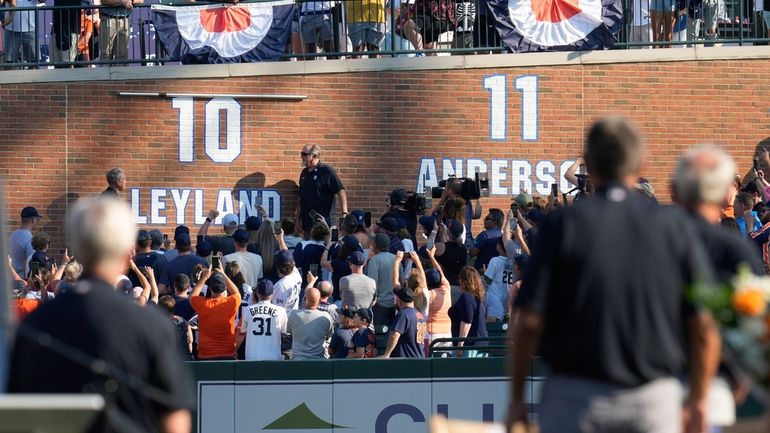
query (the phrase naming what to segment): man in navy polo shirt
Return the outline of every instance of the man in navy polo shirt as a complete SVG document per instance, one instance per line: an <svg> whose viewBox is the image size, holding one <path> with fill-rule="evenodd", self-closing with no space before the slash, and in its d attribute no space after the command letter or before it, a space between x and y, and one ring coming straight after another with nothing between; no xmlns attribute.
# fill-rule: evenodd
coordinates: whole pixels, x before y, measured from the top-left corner
<svg viewBox="0 0 770 433"><path fill-rule="evenodd" d="M321 147L315 143L304 147L301 152L302 163L304 167L300 175L299 186L299 206L295 214L296 225L302 229L304 239L308 240L315 220L310 216L311 211L315 211L326 219L327 224L332 225L330 221L332 208L335 196L339 202L342 217L348 214L346 192L342 183L331 166L320 162Z"/></svg>
<svg viewBox="0 0 770 433"><path fill-rule="evenodd" d="M208 268L209 264L206 260L192 253L191 242L190 237L188 233L181 232L176 237L176 245L179 255L167 264L164 271L159 280L159 291L162 293L168 293L168 289L178 274L186 274L192 281L192 272L196 265L200 264Z"/></svg>

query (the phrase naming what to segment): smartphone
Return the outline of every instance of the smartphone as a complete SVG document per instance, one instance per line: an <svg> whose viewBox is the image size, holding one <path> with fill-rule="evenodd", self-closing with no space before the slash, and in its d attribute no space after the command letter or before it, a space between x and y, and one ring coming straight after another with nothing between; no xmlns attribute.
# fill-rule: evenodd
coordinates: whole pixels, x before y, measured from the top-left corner
<svg viewBox="0 0 770 433"><path fill-rule="evenodd" d="M364 224L366 228L371 227L372 223L371 218L372 215L371 212L365 212L364 215Z"/></svg>
<svg viewBox="0 0 770 433"><path fill-rule="evenodd" d="M340 217L338 223L338 227L343 227L344 225L344 220L345 218Z"/></svg>
<svg viewBox="0 0 770 433"><path fill-rule="evenodd" d="M509 221L510 226L510 230L513 232L515 231L518 224L518 220L517 219L513 219Z"/></svg>
<svg viewBox="0 0 770 433"><path fill-rule="evenodd" d="M29 267L30 265L30 276L39 276L40 274L39 262L35 261L36 262L30 262Z"/></svg>
<svg viewBox="0 0 770 433"><path fill-rule="evenodd" d="M164 242L168 241L168 234L163 234L163 238Z"/></svg>
<svg viewBox="0 0 770 433"><path fill-rule="evenodd" d="M314 264L314 263L309 265L309 272L314 276L318 276L318 264Z"/></svg>
<svg viewBox="0 0 770 433"><path fill-rule="evenodd" d="M555 183L551 185L552 189L552 194L554 198L558 198L559 194L559 189L558 184Z"/></svg>
<svg viewBox="0 0 770 433"><path fill-rule="evenodd" d="M510 207L511 211L516 212L518 208L518 204L515 200L511 203Z"/></svg>
<svg viewBox="0 0 770 433"><path fill-rule="evenodd" d="M281 232L282 228L281 222L279 221L275 221L273 224L274 233L278 236Z"/></svg>
<svg viewBox="0 0 770 433"><path fill-rule="evenodd" d="M333 242L337 242L339 238L339 229L335 226L334 225L331 229L331 241Z"/></svg>
<svg viewBox="0 0 770 433"><path fill-rule="evenodd" d="M214 269L221 268L221 258L218 256L212 256L212 268Z"/></svg>

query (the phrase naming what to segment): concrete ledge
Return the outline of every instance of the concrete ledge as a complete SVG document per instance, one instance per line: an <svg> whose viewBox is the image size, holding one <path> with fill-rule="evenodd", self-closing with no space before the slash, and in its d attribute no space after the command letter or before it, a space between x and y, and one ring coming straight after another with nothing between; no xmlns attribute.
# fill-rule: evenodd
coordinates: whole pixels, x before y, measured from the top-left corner
<svg viewBox="0 0 770 433"><path fill-rule="evenodd" d="M476 69L492 69L508 67L568 66L602 64L733 60L770 59L770 46L720 47L698 47L687 48L645 49L577 52L560 52L463 56L444 56L413 58L360 59L263 63L220 65L179 65L140 67L107 67L46 70L0 71L0 84L47 83L97 81L162 80L169 79L200 79L261 76L330 74L387 71L397 72L427 70Z"/></svg>

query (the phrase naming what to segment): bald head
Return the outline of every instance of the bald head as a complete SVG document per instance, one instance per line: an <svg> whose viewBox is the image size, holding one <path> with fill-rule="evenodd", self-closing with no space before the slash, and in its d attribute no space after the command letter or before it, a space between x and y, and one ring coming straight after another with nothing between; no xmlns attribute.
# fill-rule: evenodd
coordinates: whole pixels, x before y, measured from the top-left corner
<svg viewBox="0 0 770 433"><path fill-rule="evenodd" d="M327 299L332 295L333 291L333 286L331 282L327 281L323 281L319 283L317 288L319 292L321 301L322 300Z"/></svg>
<svg viewBox="0 0 770 433"><path fill-rule="evenodd" d="M699 146L686 153L679 161L674 179L674 192L676 201L685 206L691 207L703 204L724 205L736 172L736 166L732 157L720 148L713 146Z"/></svg>
<svg viewBox="0 0 770 433"><path fill-rule="evenodd" d="M314 288L308 288L305 293L305 304L306 308L312 310L317 308L320 302L320 293L318 289Z"/></svg>

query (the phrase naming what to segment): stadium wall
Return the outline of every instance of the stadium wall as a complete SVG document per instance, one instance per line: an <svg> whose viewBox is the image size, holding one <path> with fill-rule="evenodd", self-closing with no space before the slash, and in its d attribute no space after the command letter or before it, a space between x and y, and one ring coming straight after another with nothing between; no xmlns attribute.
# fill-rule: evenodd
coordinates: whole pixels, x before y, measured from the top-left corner
<svg viewBox="0 0 770 433"><path fill-rule="evenodd" d="M245 207L244 220L254 204L264 203L273 217L292 214L297 200L300 147L309 142L323 145L323 160L334 165L348 190L349 207L370 209L376 218L385 207L385 197L394 187L414 188L432 185L452 173L465 176L480 168L489 171L492 197L483 200L484 207L507 207L511 196L523 190L546 195L555 181L566 191L571 187L560 177L579 152L586 128L595 118L610 113L628 116L639 125L649 144L644 172L664 201L668 198L668 180L677 157L689 146L702 142L720 143L735 156L745 172L757 147L770 141L768 113L770 106L770 47L732 47L599 52L300 62L254 65L138 67L0 72L0 175L5 182L13 229L22 206L33 205L45 216L42 228L53 236L55 250L63 249L65 235L60 229L67 208L78 198L96 194L105 188L104 173L115 165L126 169L130 189L125 195L132 203L137 222L169 232L179 223L199 225L210 207L228 211ZM120 96L120 92L196 94L192 96ZM245 95L280 94L298 99L248 99Z"/></svg>

